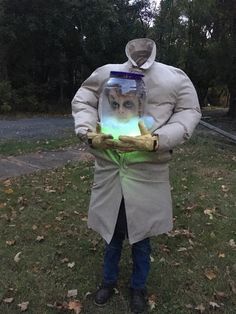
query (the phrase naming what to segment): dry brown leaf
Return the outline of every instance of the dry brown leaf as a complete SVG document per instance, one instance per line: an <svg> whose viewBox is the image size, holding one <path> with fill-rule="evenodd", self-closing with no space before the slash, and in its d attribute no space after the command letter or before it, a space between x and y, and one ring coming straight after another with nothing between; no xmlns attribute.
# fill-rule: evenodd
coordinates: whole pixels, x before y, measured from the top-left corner
<svg viewBox="0 0 236 314"><path fill-rule="evenodd" d="M187 304L184 306L188 309L193 309L193 305L189 304Z"/></svg>
<svg viewBox="0 0 236 314"><path fill-rule="evenodd" d="M23 302L19 304L18 305L19 309L20 307L21 312L27 311L29 303L28 301L24 302Z"/></svg>
<svg viewBox="0 0 236 314"><path fill-rule="evenodd" d="M19 252L15 255L14 260L17 264L20 260L20 256L22 253L23 252Z"/></svg>
<svg viewBox="0 0 236 314"><path fill-rule="evenodd" d="M210 234L211 239L212 238L216 238L216 236L214 232L212 231Z"/></svg>
<svg viewBox="0 0 236 314"><path fill-rule="evenodd" d="M9 188L10 189L5 189L4 192L6 194L12 194L14 192L13 189Z"/></svg>
<svg viewBox="0 0 236 314"><path fill-rule="evenodd" d="M219 306L216 302L209 302L210 307L212 307L215 311L215 309L220 308L220 304Z"/></svg>
<svg viewBox="0 0 236 314"><path fill-rule="evenodd" d="M61 263L68 263L69 261L70 260L66 257L62 259L61 258Z"/></svg>
<svg viewBox="0 0 236 314"><path fill-rule="evenodd" d="M204 210L204 214L209 216L209 220L210 218L212 221L213 217L213 213L214 215L216 211L214 206L211 210L211 208L207 208Z"/></svg>
<svg viewBox="0 0 236 314"><path fill-rule="evenodd" d="M44 236L37 236L36 240L37 242L41 242L44 241Z"/></svg>
<svg viewBox="0 0 236 314"><path fill-rule="evenodd" d="M218 300L221 300L227 298L227 296L224 292L220 291L218 291L214 293L214 297Z"/></svg>
<svg viewBox="0 0 236 314"><path fill-rule="evenodd" d="M35 225L33 225L32 228L34 230L36 230L38 227Z"/></svg>
<svg viewBox="0 0 236 314"><path fill-rule="evenodd" d="M87 299L88 296L92 294L92 293L88 291L85 295L84 298L85 299Z"/></svg>
<svg viewBox="0 0 236 314"><path fill-rule="evenodd" d="M68 298L72 297L76 297L78 293L78 290L76 289L72 289L74 290L68 290L67 295Z"/></svg>
<svg viewBox="0 0 236 314"><path fill-rule="evenodd" d="M75 314L79 314L80 313L82 309L82 305L81 304L78 300L73 300L75 301L70 301L68 305L68 309L71 310L73 310Z"/></svg>
<svg viewBox="0 0 236 314"><path fill-rule="evenodd" d="M7 304L9 304L13 302L14 300L14 298L7 298L3 299L3 302Z"/></svg>
<svg viewBox="0 0 236 314"><path fill-rule="evenodd" d="M8 246L12 246L17 242L14 240L7 240L6 243Z"/></svg>
<svg viewBox="0 0 236 314"><path fill-rule="evenodd" d="M196 308L195 306L195 310L201 311L199 312L202 313L205 311L205 308L203 304L198 305Z"/></svg>
<svg viewBox="0 0 236 314"><path fill-rule="evenodd" d="M180 248L176 251L181 252L186 252L187 250L187 248L183 247Z"/></svg>
<svg viewBox="0 0 236 314"><path fill-rule="evenodd" d="M55 220L60 221L64 220L63 219L63 217L61 216L57 216L55 219Z"/></svg>
<svg viewBox="0 0 236 314"><path fill-rule="evenodd" d="M229 244L231 248L236 249L236 244L234 240L235 239L230 239Z"/></svg>
<svg viewBox="0 0 236 314"><path fill-rule="evenodd" d="M67 265L69 268L73 268L75 266L75 262L70 262L72 263L68 263Z"/></svg>
<svg viewBox="0 0 236 314"><path fill-rule="evenodd" d="M152 264L155 260L150 254L150 261Z"/></svg>
<svg viewBox="0 0 236 314"><path fill-rule="evenodd" d="M153 294L149 296L148 300L148 304L150 308L151 312L154 308L155 309L157 301L157 296Z"/></svg>
<svg viewBox="0 0 236 314"><path fill-rule="evenodd" d="M11 182L10 179L6 179L8 180L3 181L3 184L6 188L7 187L11 186Z"/></svg>
<svg viewBox="0 0 236 314"><path fill-rule="evenodd" d="M212 280L216 278L217 277L214 271L212 270L205 270L204 273L206 277L210 280Z"/></svg>
<svg viewBox="0 0 236 314"><path fill-rule="evenodd" d="M188 229L176 229L174 230L173 230L167 233L167 234L169 237L184 236L188 238L193 238L195 237L193 233Z"/></svg>
<svg viewBox="0 0 236 314"><path fill-rule="evenodd" d="M228 192L229 191L229 187L225 186L227 185L222 185L221 188L223 192Z"/></svg>
<svg viewBox="0 0 236 314"><path fill-rule="evenodd" d="M225 258L225 253L219 253L218 256L220 258Z"/></svg>
<svg viewBox="0 0 236 314"><path fill-rule="evenodd" d="M0 203L0 209L4 209L2 208L6 207L6 203Z"/></svg>

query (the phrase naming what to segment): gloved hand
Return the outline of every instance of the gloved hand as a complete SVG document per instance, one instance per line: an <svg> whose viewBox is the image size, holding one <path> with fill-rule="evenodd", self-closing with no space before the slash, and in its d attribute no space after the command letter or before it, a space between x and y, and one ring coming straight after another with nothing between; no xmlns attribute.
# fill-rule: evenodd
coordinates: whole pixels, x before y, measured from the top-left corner
<svg viewBox="0 0 236 314"><path fill-rule="evenodd" d="M131 152L134 151L156 151L158 147L158 136L156 135L153 136L144 125L143 121L139 121L139 123L138 123L141 135L133 137L131 136L120 136L119 138L119 142L116 147L121 151Z"/></svg>
<svg viewBox="0 0 236 314"><path fill-rule="evenodd" d="M96 128L96 132L90 132L89 130L87 134L88 142L91 146L92 147L98 149L109 149L114 148L114 144L113 137L112 135L108 135L103 133L101 133L101 127L99 123L97 123Z"/></svg>

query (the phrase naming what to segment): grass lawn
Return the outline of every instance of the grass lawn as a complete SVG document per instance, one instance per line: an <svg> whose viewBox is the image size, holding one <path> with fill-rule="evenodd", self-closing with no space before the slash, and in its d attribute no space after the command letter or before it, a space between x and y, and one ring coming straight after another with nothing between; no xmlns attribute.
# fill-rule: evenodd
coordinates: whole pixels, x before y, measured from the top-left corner
<svg viewBox="0 0 236 314"><path fill-rule="evenodd" d="M126 242L122 256L119 291L105 308L99 309L93 304L92 297L88 292L93 292L101 279L101 270L103 251L103 242L97 234L87 229L86 218L93 173L93 162L83 162L58 169L0 182L0 313L7 314L19 313L21 309L18 305L24 306L23 302L29 302L27 313L38 314L63 312L76 314L75 310L66 309L67 305L73 306L72 299L79 300L83 305L82 313L94 314L95 313L113 314L129 313L128 292L127 286L131 270L130 247ZM150 301L154 308L149 307L150 313L169 314L200 313L236 313L236 146L224 145L218 141L198 135L182 147L175 150L171 168L171 180L174 208L174 230L168 235L163 235L152 239L153 252L151 257L152 265L148 286ZM68 297L68 291L77 289L77 296Z"/></svg>
<svg viewBox="0 0 236 314"><path fill-rule="evenodd" d="M42 140L34 140L36 139L29 140L25 140L25 139L21 141L19 140L0 140L0 155L4 156L15 155L20 155L29 153L36 152L43 150L45 151L48 150L54 150L63 148L78 144L78 139L74 133L73 131L68 131L63 137L59 138L50 139Z"/></svg>

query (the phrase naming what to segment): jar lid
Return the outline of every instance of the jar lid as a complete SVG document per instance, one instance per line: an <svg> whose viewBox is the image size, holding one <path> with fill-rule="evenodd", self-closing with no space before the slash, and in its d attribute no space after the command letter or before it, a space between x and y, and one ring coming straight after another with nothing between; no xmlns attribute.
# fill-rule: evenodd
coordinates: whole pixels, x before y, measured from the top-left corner
<svg viewBox="0 0 236 314"><path fill-rule="evenodd" d="M144 75L140 73L126 72L115 71L111 71L110 73L110 77L115 77L119 78L126 79L141 80L144 76Z"/></svg>

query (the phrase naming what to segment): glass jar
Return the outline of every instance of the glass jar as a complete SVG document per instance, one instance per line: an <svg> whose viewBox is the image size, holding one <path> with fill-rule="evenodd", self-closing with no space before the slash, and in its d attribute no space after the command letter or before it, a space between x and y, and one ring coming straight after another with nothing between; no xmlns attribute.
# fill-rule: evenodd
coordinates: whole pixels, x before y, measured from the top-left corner
<svg viewBox="0 0 236 314"><path fill-rule="evenodd" d="M112 135L115 140L121 135L136 136L141 134L138 126L138 122L143 115L146 98L146 91L143 79L144 75L139 73L120 72L110 71L110 77L104 85L99 102L99 114L101 125L101 129L103 133Z"/></svg>

